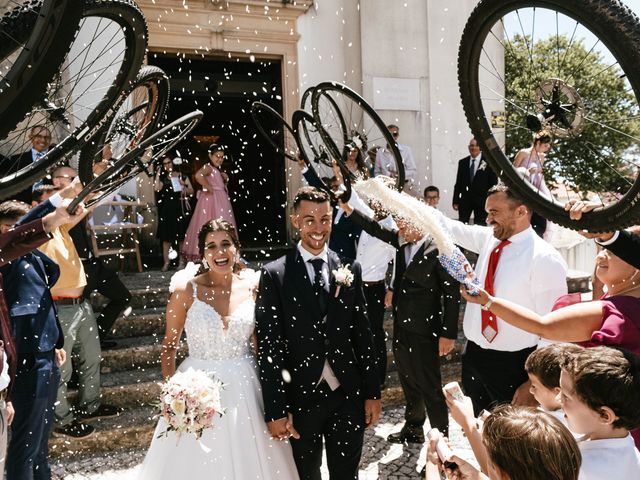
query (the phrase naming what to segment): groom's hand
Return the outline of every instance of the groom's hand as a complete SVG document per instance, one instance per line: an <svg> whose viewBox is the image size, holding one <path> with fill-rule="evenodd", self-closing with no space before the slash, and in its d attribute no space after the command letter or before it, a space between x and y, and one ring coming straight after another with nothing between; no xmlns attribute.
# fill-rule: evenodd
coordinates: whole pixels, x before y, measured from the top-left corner
<svg viewBox="0 0 640 480"><path fill-rule="evenodd" d="M290 436L297 440L298 439L300 439L300 435L294 427L293 422L293 417L291 413L289 413L286 425L287 430Z"/></svg>
<svg viewBox="0 0 640 480"><path fill-rule="evenodd" d="M379 419L381 411L381 400L366 399L364 407L365 411L365 424L366 428L372 427L376 425Z"/></svg>
<svg viewBox="0 0 640 480"><path fill-rule="evenodd" d="M277 420L272 421L267 423L267 426L270 433L272 439L281 440L288 438L289 434L287 428L287 424L289 420L286 416Z"/></svg>

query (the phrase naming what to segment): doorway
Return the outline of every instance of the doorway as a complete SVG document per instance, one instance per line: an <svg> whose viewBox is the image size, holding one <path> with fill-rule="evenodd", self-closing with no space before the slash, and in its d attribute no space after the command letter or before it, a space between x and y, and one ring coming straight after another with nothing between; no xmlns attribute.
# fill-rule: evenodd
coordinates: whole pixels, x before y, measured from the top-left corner
<svg viewBox="0 0 640 480"><path fill-rule="evenodd" d="M274 151L261 137L254 124L250 114L251 103L260 99L282 113L282 68L280 60L253 60L248 58L192 57L182 54L149 53L149 64L162 68L170 78L171 92L166 122L172 121L196 109L202 110L205 116L187 138L175 147L183 160L183 172L195 173L207 160L207 147L213 142L225 145L229 153L221 169L230 177L227 185L237 224L239 237L244 250L269 250L279 248L287 244L285 159ZM197 187L192 175L192 183Z"/></svg>

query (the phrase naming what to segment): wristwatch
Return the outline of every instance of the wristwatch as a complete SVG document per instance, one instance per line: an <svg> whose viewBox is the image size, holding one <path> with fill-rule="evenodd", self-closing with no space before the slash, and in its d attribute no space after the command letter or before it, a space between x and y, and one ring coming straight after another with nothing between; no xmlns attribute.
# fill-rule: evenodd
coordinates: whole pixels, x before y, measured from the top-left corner
<svg viewBox="0 0 640 480"><path fill-rule="evenodd" d="M486 311L490 311L489 310L493 302L490 298L484 305L481 305L481 309Z"/></svg>

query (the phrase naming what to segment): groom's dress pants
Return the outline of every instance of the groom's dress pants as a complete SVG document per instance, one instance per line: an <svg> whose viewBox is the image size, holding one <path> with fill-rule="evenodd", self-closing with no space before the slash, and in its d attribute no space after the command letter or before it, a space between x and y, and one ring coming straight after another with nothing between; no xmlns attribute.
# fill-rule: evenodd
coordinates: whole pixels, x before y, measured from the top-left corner
<svg viewBox="0 0 640 480"><path fill-rule="evenodd" d="M293 414L293 423L300 436L299 440L291 439L291 443L295 462L301 480L322 480L320 471L322 462L323 438L326 450L327 464L331 480L357 479L364 436L364 401L347 399L341 386L333 392L323 381L312 394L315 398L305 406L303 410Z"/></svg>

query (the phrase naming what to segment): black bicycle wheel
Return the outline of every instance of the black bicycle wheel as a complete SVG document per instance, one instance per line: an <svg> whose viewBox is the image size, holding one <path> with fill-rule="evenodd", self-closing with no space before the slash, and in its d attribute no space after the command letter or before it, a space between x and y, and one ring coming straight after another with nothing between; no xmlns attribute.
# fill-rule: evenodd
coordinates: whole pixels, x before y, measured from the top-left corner
<svg viewBox="0 0 640 480"><path fill-rule="evenodd" d="M332 141L327 144L317 142L318 130L323 127L315 122L312 131L308 131L307 127L313 123L307 117L306 121L300 122L301 132L306 141L305 143L311 150L309 157L317 161L323 162L327 167L331 168L331 158L340 159L342 154L341 149ZM347 128L338 107L330 96L325 96L319 104L320 111L319 117L325 119L331 126L335 125L338 130L343 132L343 139L347 139ZM301 110L312 113L311 100L315 87L309 87L303 94L301 101ZM329 138L326 134L324 138Z"/></svg>
<svg viewBox="0 0 640 480"><path fill-rule="evenodd" d="M9 0L7 5L9 9L0 20L0 119L0 139L13 129L29 110L33 102L45 91L47 84L59 69L77 31L84 2L83 0L33 0L27 1Z"/></svg>
<svg viewBox="0 0 640 480"><path fill-rule="evenodd" d="M54 78L50 80L45 94L31 109L17 127L0 140L0 151L4 155L0 167L0 197L6 198L22 190L44 176L47 168L69 157L108 123L126 97L129 84L134 80L143 60L147 43L146 23L141 11L131 0L88 0L85 5L79 30L63 64ZM32 131L59 143L51 146L45 154L33 161L29 154Z"/></svg>
<svg viewBox="0 0 640 480"><path fill-rule="evenodd" d="M296 161L297 157L297 147L293 131L291 127L285 119L274 109L268 105L259 101L255 101L251 107L251 114L255 124L261 134L274 149L290 160Z"/></svg>
<svg viewBox="0 0 640 480"><path fill-rule="evenodd" d="M331 179L335 176L332 165L332 158L328 150L337 150L335 144L331 147L325 146L325 140L319 131L321 128L315 118L309 112L302 110L297 110L293 113L292 120L292 125L293 129L301 156L308 168L312 169L320 180L324 190L333 195L331 188ZM351 176L339 157L336 160L342 174L346 191L344 198L348 199L351 194ZM333 142L329 138L328 141Z"/></svg>
<svg viewBox="0 0 640 480"><path fill-rule="evenodd" d="M136 145L120 158L111 160L105 170L88 183L68 207L69 213L74 212L78 205L86 199L90 194L95 194L84 204L87 208L99 202L122 186L142 173L152 178L152 171L151 166L167 152L188 135L203 117L203 112L196 110L178 119L153 133L147 138Z"/></svg>
<svg viewBox="0 0 640 480"><path fill-rule="evenodd" d="M144 66L138 74L136 80L132 83L129 93L112 119L109 125L84 146L80 152L78 163L78 170L80 179L83 183L87 183L94 179L93 168L95 163L102 161L104 146L110 144L112 157L121 158L124 154L157 130L159 124L164 117L169 97L169 79L163 70L154 66Z"/></svg>
<svg viewBox="0 0 640 480"><path fill-rule="evenodd" d="M390 153L387 169L395 179L397 190L403 190L405 182L405 173L401 155L394 139L384 123L370 105L358 94L346 86L333 82L326 82L318 85L312 93L312 105L313 115L322 127L319 131L323 138L330 139L341 149L337 154L345 163L350 151L358 148L363 163L367 162L369 152L375 153L380 149L387 149ZM333 112L333 105L337 106L337 113ZM332 99L331 104L327 99Z"/></svg>
<svg viewBox="0 0 640 480"><path fill-rule="evenodd" d="M566 227L602 231L635 224L640 217L638 166L636 154L640 139L640 25L636 16L619 1L579 0L482 0L472 13L464 30L459 50L458 71L462 102L471 130L481 144L485 157L504 182L513 187L537 214ZM600 203L602 208L586 215L579 221L570 220L563 207L570 199L587 198ZM538 149L528 150L535 134L550 135L553 140L551 150L543 156ZM520 169L512 163L517 154ZM543 163L544 183L540 169Z"/></svg>

